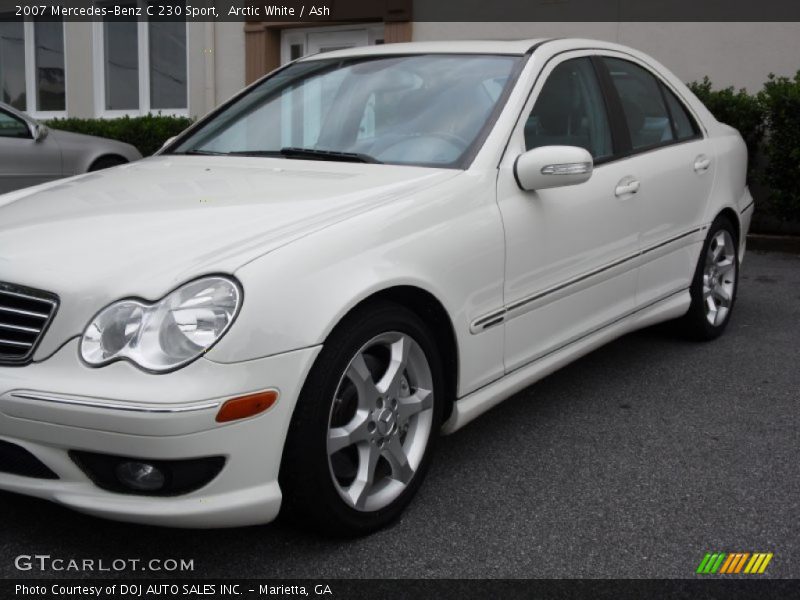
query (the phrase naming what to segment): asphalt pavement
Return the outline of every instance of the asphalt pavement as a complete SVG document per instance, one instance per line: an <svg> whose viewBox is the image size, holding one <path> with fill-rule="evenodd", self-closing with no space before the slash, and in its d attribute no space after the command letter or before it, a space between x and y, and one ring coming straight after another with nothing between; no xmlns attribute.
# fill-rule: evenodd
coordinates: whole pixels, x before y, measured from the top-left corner
<svg viewBox="0 0 800 600"><path fill-rule="evenodd" d="M43 501L0 492L0 577L41 576L97 577L97 573L18 572L13 563L18 555L44 554L68 559L161 558L193 559L194 571L187 576L281 578L333 577L386 578L692 577L705 552L773 552L766 576L800 578L800 255L750 252L745 259L735 313L726 334L717 341L701 344L683 341L666 325L629 335L593 353L509 399L456 434L442 439L427 481L403 518L389 529L360 540L331 540L300 532L282 523L234 530L174 530L115 523L84 516Z"/></svg>

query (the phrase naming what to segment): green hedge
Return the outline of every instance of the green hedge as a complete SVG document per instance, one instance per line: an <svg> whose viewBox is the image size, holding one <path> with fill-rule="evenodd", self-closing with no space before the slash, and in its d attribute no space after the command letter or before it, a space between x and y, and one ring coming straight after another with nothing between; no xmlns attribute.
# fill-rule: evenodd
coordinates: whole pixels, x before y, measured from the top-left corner
<svg viewBox="0 0 800 600"><path fill-rule="evenodd" d="M54 119L46 121L46 125L51 128L115 139L133 145L145 156L149 156L159 149L167 139L180 133L193 122L191 118L154 115L148 115L139 117L126 117L111 119L80 119L76 118Z"/></svg>
<svg viewBox="0 0 800 600"><path fill-rule="evenodd" d="M793 78L777 77L771 74L763 89L757 97L764 108L768 139L764 149L767 160L763 181L770 189L770 200L775 216L785 221L800 221L800 70Z"/></svg>
<svg viewBox="0 0 800 600"><path fill-rule="evenodd" d="M748 177L751 183L757 181L767 186L768 194L762 210L782 221L800 223L800 138L800 70L793 78L777 77L771 74L761 91L756 94L749 94L744 90L735 91L732 87L714 91L708 76L701 82L687 84L718 120L738 129L748 146L750 161ZM762 174L756 175L759 155L767 159Z"/></svg>

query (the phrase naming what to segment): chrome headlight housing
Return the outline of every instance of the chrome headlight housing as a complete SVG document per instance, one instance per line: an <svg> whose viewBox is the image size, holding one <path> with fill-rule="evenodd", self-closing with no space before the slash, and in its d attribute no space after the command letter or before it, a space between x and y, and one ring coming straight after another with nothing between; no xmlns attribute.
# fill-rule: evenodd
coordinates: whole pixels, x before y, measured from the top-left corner
<svg viewBox="0 0 800 600"><path fill-rule="evenodd" d="M192 281L176 289L160 300L153 303L132 299L118 301L101 310L86 327L81 340L80 351L82 359L91 366L101 366L124 358L145 370L159 372L174 370L198 358L226 333L239 311L242 297L241 287L234 280L221 276L211 276Z"/></svg>

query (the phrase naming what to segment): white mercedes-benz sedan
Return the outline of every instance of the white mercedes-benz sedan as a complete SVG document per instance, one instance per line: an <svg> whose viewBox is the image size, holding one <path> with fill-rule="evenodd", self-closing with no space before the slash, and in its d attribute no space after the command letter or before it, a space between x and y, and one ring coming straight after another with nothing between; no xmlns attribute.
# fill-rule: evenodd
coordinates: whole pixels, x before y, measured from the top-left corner
<svg viewBox="0 0 800 600"><path fill-rule="evenodd" d="M422 483L439 432L453 432L519 390L598 346L635 329L673 318L690 336L707 341L721 334L731 317L753 204L745 182L747 152L738 132L718 122L675 76L653 59L635 50L602 41L562 40L419 43L333 51L298 60L269 74L214 111L149 159L0 196L0 489L56 501L92 515L167 526L218 527L270 522L281 510L328 533L356 535L375 530L399 515Z"/></svg>

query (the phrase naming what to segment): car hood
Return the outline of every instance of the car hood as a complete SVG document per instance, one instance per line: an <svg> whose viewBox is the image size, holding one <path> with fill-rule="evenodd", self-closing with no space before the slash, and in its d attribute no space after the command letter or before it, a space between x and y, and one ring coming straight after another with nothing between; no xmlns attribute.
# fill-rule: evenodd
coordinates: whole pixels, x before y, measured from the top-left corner
<svg viewBox="0 0 800 600"><path fill-rule="evenodd" d="M455 176L459 171L415 167L259 158L162 156L0 196L0 280L59 293L63 305L78 302L93 312L114 299L133 295L153 299L187 280L206 273L235 271L238 267L293 240Z"/></svg>

